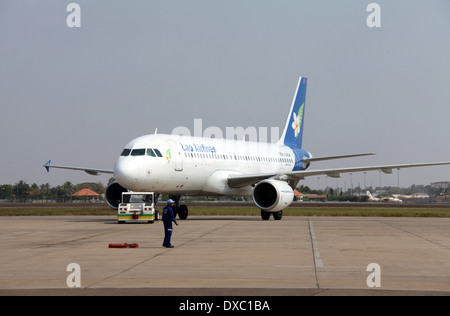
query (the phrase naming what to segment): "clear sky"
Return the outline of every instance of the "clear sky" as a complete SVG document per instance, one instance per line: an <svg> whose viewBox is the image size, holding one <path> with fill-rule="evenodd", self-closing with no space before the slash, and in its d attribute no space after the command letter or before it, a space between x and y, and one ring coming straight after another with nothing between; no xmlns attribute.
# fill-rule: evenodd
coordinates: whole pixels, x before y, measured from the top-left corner
<svg viewBox="0 0 450 316"><path fill-rule="evenodd" d="M204 127L217 126L225 131L226 126L283 127L299 75L308 77L303 147L317 156L376 151L376 156L317 163L310 168L322 168L450 160L450 4L449 0L339 1L190 0L126 1L0 0L0 133L1 137L0 184L13 184L21 180L31 183L58 185L68 180L72 182L99 181L106 183L108 176L93 177L82 172L54 170L48 174L41 165L50 159L56 164L111 169L125 144L135 137L155 132L170 133L177 126L194 127L194 119L202 118ZM450 180L450 166L400 170L400 186ZM350 176L344 175L340 180L322 177L305 181L313 188L326 185L350 187ZM65 22L69 14L65 9L73 1L81 6L81 28L69 28ZM373 1L381 6L381 28L369 28L365 22L369 14L365 9ZM368 172L365 184L379 186L379 172ZM393 175L382 175L382 185L397 185L396 170ZM353 185L364 184L364 174L352 174Z"/></svg>

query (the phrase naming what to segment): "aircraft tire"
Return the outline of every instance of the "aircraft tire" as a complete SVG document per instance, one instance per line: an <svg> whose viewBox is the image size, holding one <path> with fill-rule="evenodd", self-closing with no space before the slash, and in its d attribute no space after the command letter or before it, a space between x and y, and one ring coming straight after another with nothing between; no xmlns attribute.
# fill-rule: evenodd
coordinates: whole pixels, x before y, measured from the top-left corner
<svg viewBox="0 0 450 316"><path fill-rule="evenodd" d="M274 212L273 214L273 218L276 220L281 220L282 218L282 212L284 211L280 210L282 211Z"/></svg>
<svg viewBox="0 0 450 316"><path fill-rule="evenodd" d="M185 205L183 204L178 207L178 214L180 219L182 220L186 220L188 216L188 207Z"/></svg>
<svg viewBox="0 0 450 316"><path fill-rule="evenodd" d="M272 213L261 210L261 216L262 220L269 220L270 218L270 214Z"/></svg>

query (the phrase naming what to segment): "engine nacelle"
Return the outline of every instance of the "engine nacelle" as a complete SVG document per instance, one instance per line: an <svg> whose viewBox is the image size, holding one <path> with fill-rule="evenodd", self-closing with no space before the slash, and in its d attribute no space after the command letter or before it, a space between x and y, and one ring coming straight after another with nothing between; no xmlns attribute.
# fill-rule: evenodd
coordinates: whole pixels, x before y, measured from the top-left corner
<svg viewBox="0 0 450 316"><path fill-rule="evenodd" d="M258 208L267 212L277 212L282 210L286 208L293 202L294 194L293 190L286 182L278 180L272 180L268 179L260 182L256 185L253 191L253 199Z"/></svg>
<svg viewBox="0 0 450 316"><path fill-rule="evenodd" d="M112 182L106 189L105 194L105 198L108 205L112 208L117 210L119 205L122 198L122 193L129 191L125 188L123 187L118 183L116 182Z"/></svg>

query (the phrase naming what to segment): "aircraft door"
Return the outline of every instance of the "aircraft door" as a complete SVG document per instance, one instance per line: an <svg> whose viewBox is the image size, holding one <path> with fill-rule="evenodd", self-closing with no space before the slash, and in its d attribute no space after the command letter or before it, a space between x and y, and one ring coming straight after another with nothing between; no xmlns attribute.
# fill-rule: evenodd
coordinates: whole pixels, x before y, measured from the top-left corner
<svg viewBox="0 0 450 316"><path fill-rule="evenodd" d="M183 157L180 146L177 145L176 142L172 141L169 141L169 144L171 148L171 155L169 152L168 155L172 157L168 157L168 158L173 160L174 166L175 171L182 171L183 169Z"/></svg>

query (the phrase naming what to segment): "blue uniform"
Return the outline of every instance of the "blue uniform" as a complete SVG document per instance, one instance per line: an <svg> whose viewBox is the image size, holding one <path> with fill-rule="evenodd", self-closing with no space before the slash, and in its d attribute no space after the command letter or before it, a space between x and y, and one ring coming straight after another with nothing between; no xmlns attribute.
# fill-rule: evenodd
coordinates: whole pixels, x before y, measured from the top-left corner
<svg viewBox="0 0 450 316"><path fill-rule="evenodd" d="M162 218L164 226L165 234L165 236L163 244L164 247L171 247L172 226L172 222L177 223L174 217L172 206L168 205L163 209L163 214Z"/></svg>

